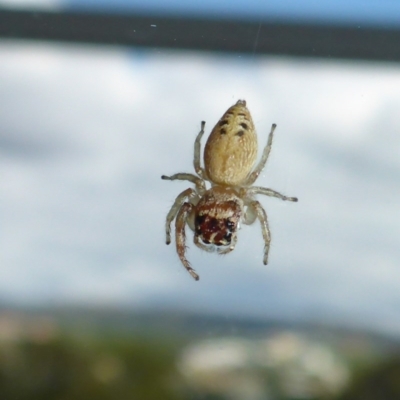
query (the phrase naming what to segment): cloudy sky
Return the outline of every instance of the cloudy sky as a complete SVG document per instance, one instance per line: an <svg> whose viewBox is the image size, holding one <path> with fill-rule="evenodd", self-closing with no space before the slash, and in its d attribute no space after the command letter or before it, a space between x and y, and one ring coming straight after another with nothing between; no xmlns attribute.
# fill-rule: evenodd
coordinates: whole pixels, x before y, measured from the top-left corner
<svg viewBox="0 0 400 400"><path fill-rule="evenodd" d="M115 48L1 41L0 46L0 201L1 206L0 299L19 304L128 305L134 307L168 307L238 315L299 317L358 322L371 327L380 326L389 331L400 332L400 209L400 118L400 68L397 64L362 63L266 57L221 56L184 52L129 51ZM203 118L208 132L226 109L239 99L246 99L257 128L260 145L266 142L271 123L278 125L270 159L257 183L299 198L299 203L286 203L274 198L260 198L270 218L272 242L268 267L262 264L263 244L258 224L241 228L237 249L225 257L205 253L194 247L190 231L188 257L201 279L196 283L181 265L173 245L165 246L164 219L176 195L191 185L184 182L161 181L160 175L192 171L193 143Z"/></svg>

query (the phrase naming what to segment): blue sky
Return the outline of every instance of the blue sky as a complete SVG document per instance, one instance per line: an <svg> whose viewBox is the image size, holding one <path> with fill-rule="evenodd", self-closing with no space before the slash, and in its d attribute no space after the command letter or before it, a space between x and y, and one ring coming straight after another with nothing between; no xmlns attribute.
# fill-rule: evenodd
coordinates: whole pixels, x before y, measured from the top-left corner
<svg viewBox="0 0 400 400"><path fill-rule="evenodd" d="M392 0L349 0L272 0L268 1L258 0L225 0L213 1L209 0L197 1L173 0L166 1L162 0L149 0L145 1L139 0L0 0L0 4L10 6L70 9L103 10L110 12L139 12L148 13L199 16L209 16L217 18L232 17L243 19L270 19L299 22L306 21L325 23L341 23L356 26L374 25L385 26L400 26L400 2Z"/></svg>
<svg viewBox="0 0 400 400"><path fill-rule="evenodd" d="M0 177L1 209L0 298L18 304L75 304L80 305L183 308L214 313L305 319L312 318L362 324L400 334L400 247L400 215L398 208L400 172L399 149L400 66L395 65L266 57L251 58L167 51L128 51L118 48L3 41L0 46ZM241 98L246 99L258 131L260 145L265 142L272 122L278 125L270 159L257 183L299 198L299 203L287 203L271 198L259 198L267 210L273 235L268 267L262 264L263 242L258 224L242 227L236 251L226 256L204 253L194 246L188 230L188 257L202 279L196 283L180 264L173 245L165 246L164 219L176 195L188 187L188 183L161 181L160 175L192 171L192 147L201 120L206 120L207 133L228 107Z"/></svg>

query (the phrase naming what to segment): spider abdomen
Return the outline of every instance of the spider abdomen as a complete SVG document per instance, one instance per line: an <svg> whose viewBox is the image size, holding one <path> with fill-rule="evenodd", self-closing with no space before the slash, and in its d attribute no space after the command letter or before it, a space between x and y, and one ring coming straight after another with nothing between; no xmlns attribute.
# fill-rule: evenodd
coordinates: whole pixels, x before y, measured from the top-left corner
<svg viewBox="0 0 400 400"><path fill-rule="evenodd" d="M257 138L253 122L249 111L244 100L241 100L227 110L213 129L208 139L205 147L204 156L205 169L208 177L215 184L227 186L239 186L247 177L253 168L257 155Z"/></svg>

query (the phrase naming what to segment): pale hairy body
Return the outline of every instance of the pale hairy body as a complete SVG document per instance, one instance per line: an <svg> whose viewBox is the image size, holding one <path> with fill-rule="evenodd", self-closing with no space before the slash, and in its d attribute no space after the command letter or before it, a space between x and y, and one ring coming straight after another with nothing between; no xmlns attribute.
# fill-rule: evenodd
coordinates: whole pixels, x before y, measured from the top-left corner
<svg viewBox="0 0 400 400"><path fill-rule="evenodd" d="M267 144L258 164L254 167L258 151L257 136L251 116L244 100L239 100L236 104L229 108L214 127L206 143L204 153L204 168L201 167L200 159L201 149L201 139L204 133L205 122L201 122L202 127L195 141L194 150L194 168L197 175L186 173L180 173L169 176L162 175L163 180L186 180L195 184L195 189L186 189L176 199L167 216L166 223L166 244L171 242L171 223L175 218L175 235L177 252L182 263L194 279L198 280L199 276L193 269L186 257L186 223L194 232L194 243L203 250L210 251L216 250L219 254L226 254L233 250L237 241L237 234L241 221L245 224L253 224L257 218L260 222L264 243L264 264L268 263L268 255L271 237L266 213L260 203L255 199L255 195L261 194L278 198L289 201L296 202L298 198L285 196L271 189L260 187L252 186L264 167L271 149L273 135L276 125L272 125ZM211 188L206 189L206 182L211 183Z"/></svg>

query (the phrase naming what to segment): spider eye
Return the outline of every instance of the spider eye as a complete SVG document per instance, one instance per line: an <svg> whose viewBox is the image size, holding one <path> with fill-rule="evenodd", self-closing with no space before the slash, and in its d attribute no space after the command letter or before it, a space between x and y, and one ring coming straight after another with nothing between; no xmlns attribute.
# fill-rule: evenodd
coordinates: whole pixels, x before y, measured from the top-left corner
<svg viewBox="0 0 400 400"><path fill-rule="evenodd" d="M225 234L224 239L227 243L228 244L232 243L231 242L232 237L232 233L231 232L227 232L229 233Z"/></svg>
<svg viewBox="0 0 400 400"><path fill-rule="evenodd" d="M195 219L195 224L196 228L200 227L205 221L206 217L205 215L197 215Z"/></svg>
<svg viewBox="0 0 400 400"><path fill-rule="evenodd" d="M232 232L235 228L235 223L233 221L229 220L227 220L226 223L227 228Z"/></svg>

